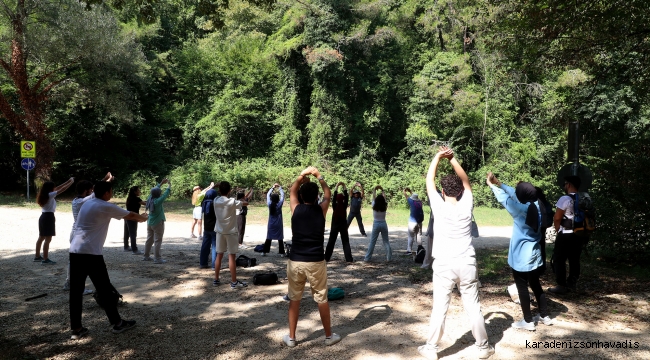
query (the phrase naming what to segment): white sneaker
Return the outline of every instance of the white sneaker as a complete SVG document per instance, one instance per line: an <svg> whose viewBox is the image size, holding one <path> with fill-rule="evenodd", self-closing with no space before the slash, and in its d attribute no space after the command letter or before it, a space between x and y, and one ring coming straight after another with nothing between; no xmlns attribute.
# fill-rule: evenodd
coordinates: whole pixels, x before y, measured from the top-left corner
<svg viewBox="0 0 650 360"><path fill-rule="evenodd" d="M326 336L325 341L325 345L328 346L333 345L337 343L341 340L341 336L335 333L331 333L333 334L328 338Z"/></svg>
<svg viewBox="0 0 650 360"><path fill-rule="evenodd" d="M534 315L533 320L536 324L537 323L541 322L543 324L549 326L554 324L554 319L551 319L550 316L547 316L542 318L539 314L535 316Z"/></svg>
<svg viewBox="0 0 650 360"><path fill-rule="evenodd" d="M193 234L191 234L190 238L197 238L197 236Z"/></svg>
<svg viewBox="0 0 650 360"><path fill-rule="evenodd" d="M534 322L526 322L525 319L521 319L521 320L517 322L513 322L512 325L513 328L523 329L531 331L534 331L536 327Z"/></svg>
<svg viewBox="0 0 650 360"><path fill-rule="evenodd" d="M427 359L432 360L437 360L438 358L437 353L437 349L431 346L427 345L423 345L418 347L418 351L421 355Z"/></svg>
<svg viewBox="0 0 650 360"><path fill-rule="evenodd" d="M155 264L163 264L167 262L167 261L161 258L159 259L154 259L153 262Z"/></svg>
<svg viewBox="0 0 650 360"><path fill-rule="evenodd" d="M479 349L478 354L479 359L486 359L488 358L495 353L495 349L491 346L489 344L487 348Z"/></svg>
<svg viewBox="0 0 650 360"><path fill-rule="evenodd" d="M295 347L296 345L295 339L291 339L289 335L284 335L283 338L283 342L289 347Z"/></svg>

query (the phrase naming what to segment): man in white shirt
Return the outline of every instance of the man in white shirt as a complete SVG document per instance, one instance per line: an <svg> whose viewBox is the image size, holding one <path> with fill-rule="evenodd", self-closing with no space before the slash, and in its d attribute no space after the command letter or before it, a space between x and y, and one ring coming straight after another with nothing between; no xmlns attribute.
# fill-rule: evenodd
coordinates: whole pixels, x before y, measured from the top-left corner
<svg viewBox="0 0 650 360"><path fill-rule="evenodd" d="M574 236L573 231L574 205L574 198L581 184L580 178L576 176L566 176L563 188L566 194L559 199L556 205L556 212L553 219L555 228L557 235L555 243L553 258L553 266L556 277L557 286L548 289L549 292L556 294L565 294L571 289L575 289L576 283L580 274L580 257L582 249L582 241ZM568 259L569 265L569 275L567 279L566 275L566 263Z"/></svg>
<svg viewBox="0 0 650 360"><path fill-rule="evenodd" d="M427 190L435 220L434 224L432 254L434 259L433 266L433 305L430 323L430 334L426 344L417 348L421 355L429 359L437 359L438 345L443 335L446 315L451 298L451 293L455 284L461 293L464 308L469 318L479 358L486 359L494 353L494 349L489 345L484 318L481 312L478 291L477 264L471 236L471 220L473 205L473 196L468 176L454 157L453 150L442 146L431 163L426 180ZM437 193L435 184L436 170L441 157L449 159L456 175L447 175L441 180L442 190L442 197Z"/></svg>
<svg viewBox="0 0 650 360"><path fill-rule="evenodd" d="M248 201L241 201L228 197L231 190L230 182L224 181L219 184L219 191L221 196L214 200L213 203L216 218L216 222L215 226L217 255L215 265L215 278L213 282L215 286L220 285L219 277L223 256L227 249L229 253L229 268L231 275L231 289L235 289L243 287L247 287L247 284L238 280L236 276L236 261L235 257L238 251L239 245L239 237L237 223L237 210L241 211L243 206L248 206Z"/></svg>
<svg viewBox="0 0 650 360"><path fill-rule="evenodd" d="M111 219L122 219L142 222L146 221L147 217L128 211L108 202L113 194L111 182L98 182L94 187L95 198L86 201L79 211L70 247L70 299L69 303L72 334L72 339L79 339L88 333L88 329L82 326L83 293L86 279L89 276L95 287L97 294L104 300L104 309L110 322L113 326L112 333L120 333L135 326L135 321L122 320L118 312L116 301L111 301L114 294L114 289L110 281L103 256L103 248L106 238L109 225Z"/></svg>

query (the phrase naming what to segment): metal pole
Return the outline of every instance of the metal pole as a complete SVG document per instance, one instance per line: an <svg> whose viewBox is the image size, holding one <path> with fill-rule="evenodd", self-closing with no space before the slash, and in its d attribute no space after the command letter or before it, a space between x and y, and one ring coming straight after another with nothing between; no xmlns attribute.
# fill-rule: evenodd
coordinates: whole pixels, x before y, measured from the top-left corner
<svg viewBox="0 0 650 360"><path fill-rule="evenodd" d="M28 203L30 199L29 188L29 170L27 170L27 199Z"/></svg>

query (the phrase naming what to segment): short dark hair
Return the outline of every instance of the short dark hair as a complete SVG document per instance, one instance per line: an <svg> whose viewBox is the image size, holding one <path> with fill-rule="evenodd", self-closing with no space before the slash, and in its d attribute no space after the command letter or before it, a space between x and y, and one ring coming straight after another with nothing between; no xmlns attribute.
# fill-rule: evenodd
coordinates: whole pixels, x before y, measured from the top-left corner
<svg viewBox="0 0 650 360"><path fill-rule="evenodd" d="M569 183L573 185L576 189L579 189L581 185L581 179L577 176L572 175L570 176L566 176L564 179L564 181Z"/></svg>
<svg viewBox="0 0 650 360"><path fill-rule="evenodd" d="M89 181L85 180L81 180L76 186L76 192L78 196L82 196L87 190L91 190L93 188L93 184Z"/></svg>
<svg viewBox="0 0 650 360"><path fill-rule="evenodd" d="M223 196L227 195L230 191L231 189L231 185L230 183L226 181L223 181L219 183L219 191L222 196Z"/></svg>
<svg viewBox="0 0 650 360"><path fill-rule="evenodd" d="M310 203L314 204L317 203L318 196L319 192L319 188L317 184L312 182L307 182L302 184L299 190L299 193L302 199L306 203Z"/></svg>
<svg viewBox="0 0 650 360"><path fill-rule="evenodd" d="M244 198L245 194L244 192L238 192L236 196L236 199L239 200L243 198Z"/></svg>
<svg viewBox="0 0 650 360"><path fill-rule="evenodd" d="M101 181L94 185L94 191L95 197L99 198L103 198L103 197L106 193L111 191L113 187L113 183L111 182Z"/></svg>
<svg viewBox="0 0 650 360"><path fill-rule="evenodd" d="M462 181L456 174L450 174L445 176L441 180L441 186L444 191L446 196L454 197L458 198L461 194L464 188Z"/></svg>

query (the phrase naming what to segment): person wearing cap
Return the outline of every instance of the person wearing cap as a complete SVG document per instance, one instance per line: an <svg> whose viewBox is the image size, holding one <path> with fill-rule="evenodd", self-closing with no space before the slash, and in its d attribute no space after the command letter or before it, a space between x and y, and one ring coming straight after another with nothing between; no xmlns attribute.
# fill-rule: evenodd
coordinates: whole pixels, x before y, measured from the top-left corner
<svg viewBox="0 0 650 360"><path fill-rule="evenodd" d="M410 210L410 214L408 224L408 237L407 250L406 255L411 255L412 251L412 247L414 240L418 240L417 239L418 232L421 237L422 231L422 223L424 219L424 215L422 201L420 201L417 193L413 193L408 187L403 190L404 197L405 196L409 206Z"/></svg>
<svg viewBox="0 0 650 360"><path fill-rule="evenodd" d="M582 250L582 242L577 238L573 234L574 203L576 194L582 183L578 176L566 176L564 180L563 190L565 194L559 198L556 204L556 211L553 218L553 222L557 235L555 243L553 258L553 265L556 278L557 286L548 289L549 292L561 295L575 289L580 273L580 258ZM566 266L567 259L569 264L569 273L567 277Z"/></svg>
<svg viewBox="0 0 650 360"><path fill-rule="evenodd" d="M349 204L350 208L349 214L347 220L348 229L353 219L356 218L360 232L363 236L367 236L363 225L361 213L361 209L364 196L364 191L362 185L357 181L352 188L352 197ZM357 187L360 189L355 189Z"/></svg>
<svg viewBox="0 0 650 360"><path fill-rule="evenodd" d="M194 186L193 191L191 204L194 205L193 214L193 222L191 228L191 238L198 238L194 234L194 228L198 223L198 228L199 240L202 236L202 208L201 204L208 190L212 189L216 185L212 182L207 188L203 189L199 186Z"/></svg>
<svg viewBox="0 0 650 360"><path fill-rule="evenodd" d="M143 261L149 261L153 260L155 264L162 264L167 261L162 259L160 251L164 232L164 224L166 220L164 212L163 204L170 194L171 184L168 179L164 179L162 182L151 189L150 194L146 202L146 208L149 213L149 216L147 220L147 239L145 245L145 251ZM163 193L160 187L167 182L168 186ZM150 256L152 245L154 246L154 260Z"/></svg>

